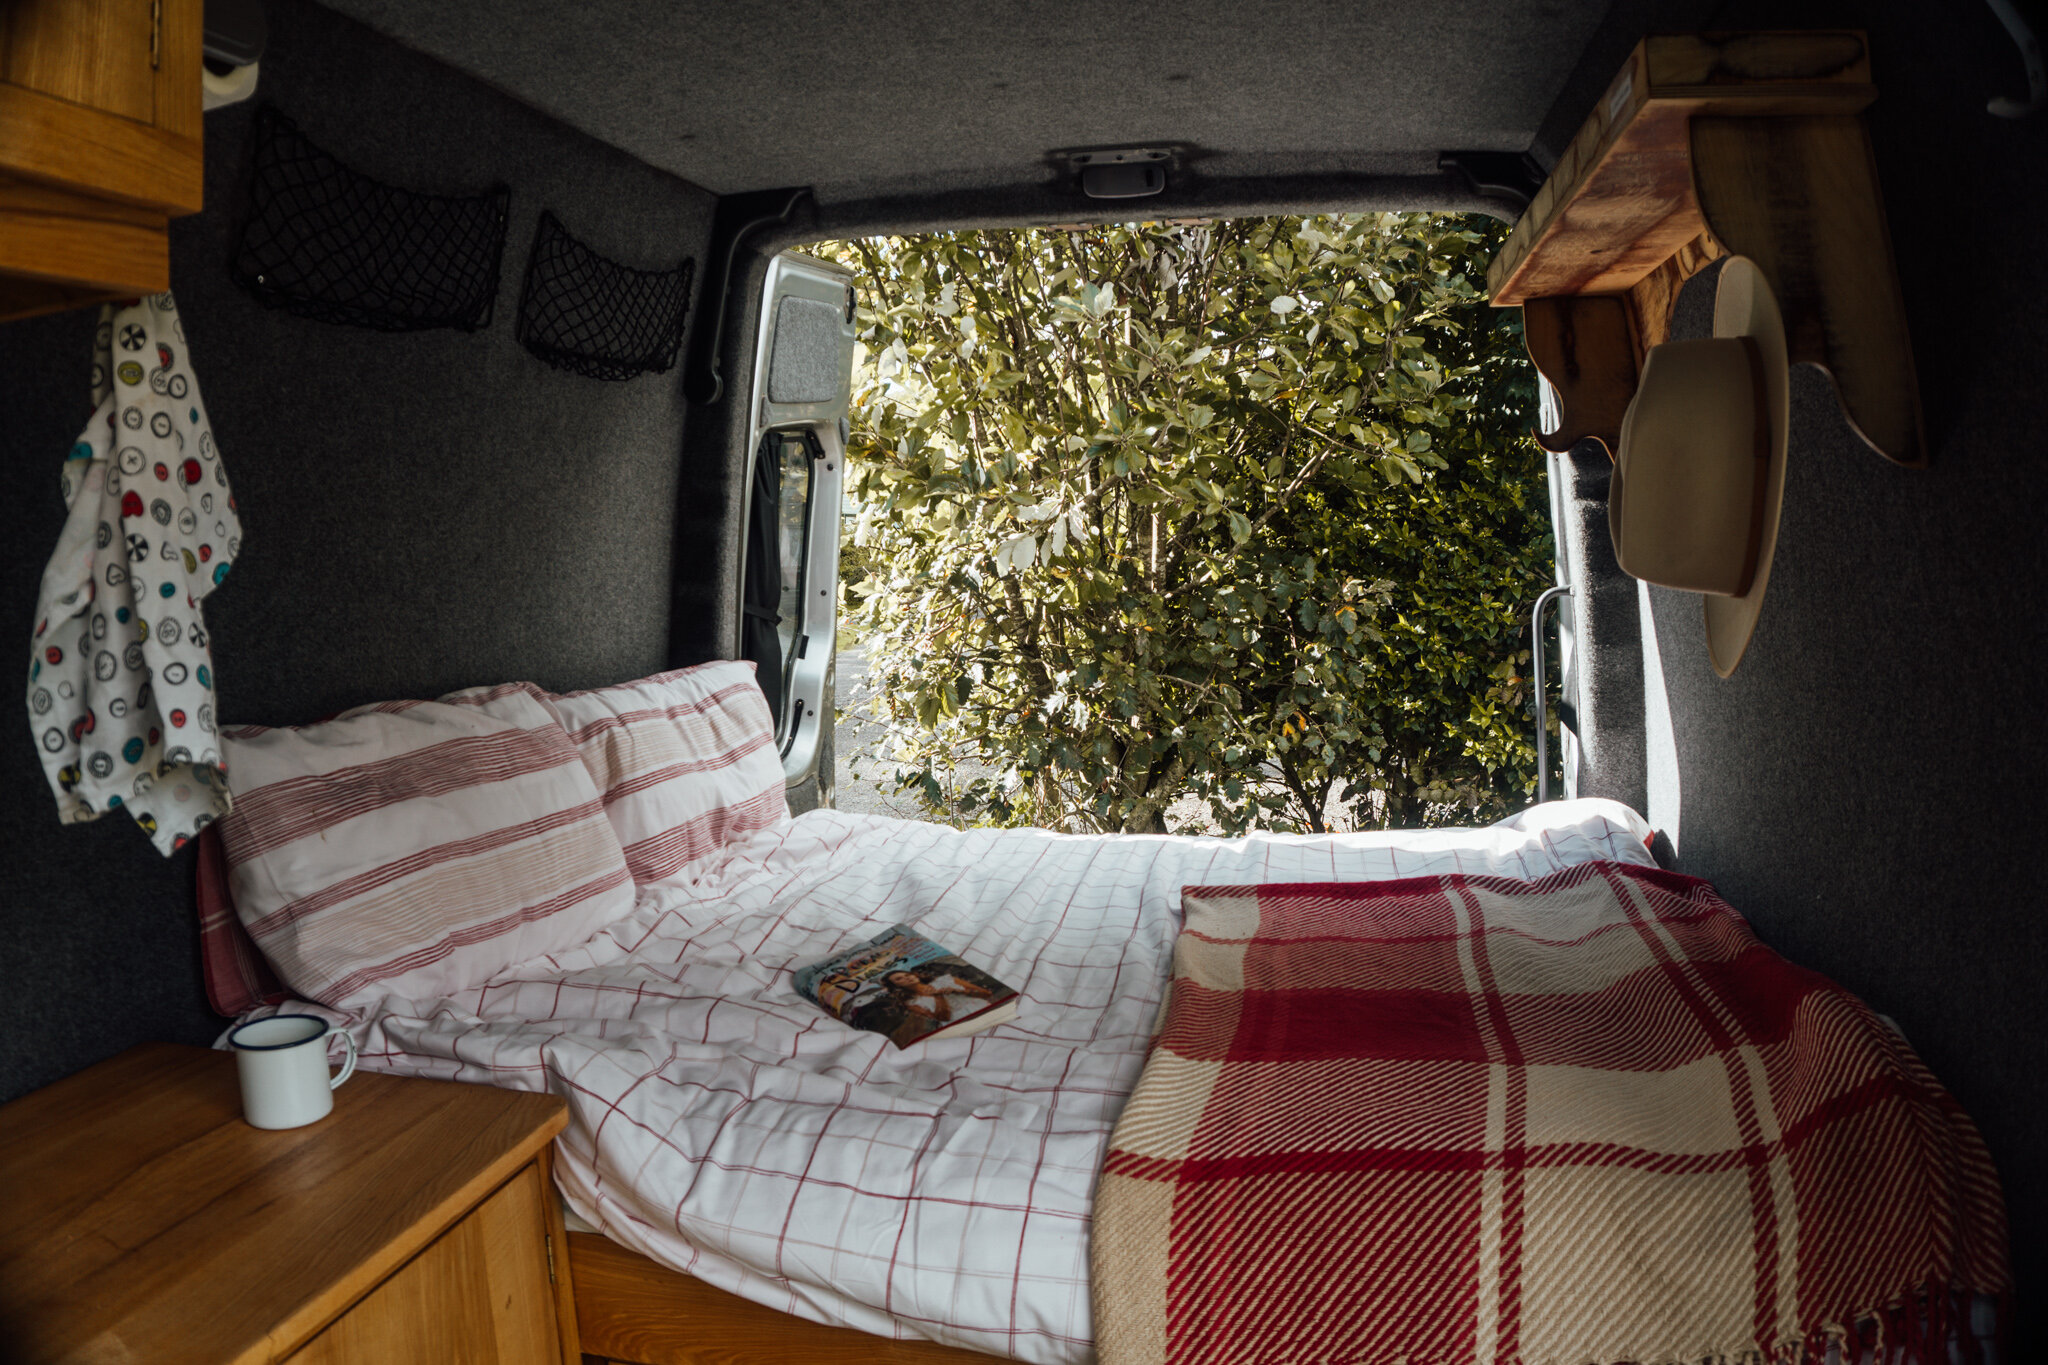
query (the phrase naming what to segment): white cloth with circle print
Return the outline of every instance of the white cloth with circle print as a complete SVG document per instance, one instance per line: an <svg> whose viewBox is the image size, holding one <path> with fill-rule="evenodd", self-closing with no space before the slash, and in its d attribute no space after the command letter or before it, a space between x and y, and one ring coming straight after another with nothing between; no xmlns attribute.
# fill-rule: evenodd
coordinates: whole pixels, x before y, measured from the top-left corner
<svg viewBox="0 0 2048 1365"><path fill-rule="evenodd" d="M101 310L92 375L95 412L65 460L62 481L69 514L41 584L27 696L33 734L63 820L78 822L124 808L167 856L230 808L215 717L212 664L199 602L224 578L240 547L241 526L191 367L172 295L165 293Z"/></svg>

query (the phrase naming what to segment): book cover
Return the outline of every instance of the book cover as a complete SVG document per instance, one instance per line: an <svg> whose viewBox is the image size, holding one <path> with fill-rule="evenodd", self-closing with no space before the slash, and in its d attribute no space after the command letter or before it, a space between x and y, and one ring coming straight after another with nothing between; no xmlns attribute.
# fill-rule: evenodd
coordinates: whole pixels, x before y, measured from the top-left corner
<svg viewBox="0 0 2048 1365"><path fill-rule="evenodd" d="M795 970L795 989L830 1014L853 1027L885 1035L899 1049L928 1038L964 1036L1005 1022L1016 1015L1018 992L908 927L900 924L849 950Z"/></svg>

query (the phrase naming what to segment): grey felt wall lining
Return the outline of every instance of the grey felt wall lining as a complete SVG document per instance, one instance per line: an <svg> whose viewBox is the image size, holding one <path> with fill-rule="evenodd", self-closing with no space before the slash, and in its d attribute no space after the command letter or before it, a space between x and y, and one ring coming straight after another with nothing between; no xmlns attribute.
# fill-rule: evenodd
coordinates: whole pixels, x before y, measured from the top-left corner
<svg viewBox="0 0 2048 1365"><path fill-rule="evenodd" d="M841 391L840 309L816 300L792 297L783 299L777 308L775 334L768 372L767 398L774 403L812 403L830 401Z"/></svg>

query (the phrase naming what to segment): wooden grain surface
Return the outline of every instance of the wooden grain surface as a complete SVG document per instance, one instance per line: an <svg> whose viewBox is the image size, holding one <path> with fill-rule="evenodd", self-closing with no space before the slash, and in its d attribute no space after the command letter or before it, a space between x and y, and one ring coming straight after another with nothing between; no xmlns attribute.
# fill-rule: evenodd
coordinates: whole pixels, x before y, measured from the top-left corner
<svg viewBox="0 0 2048 1365"><path fill-rule="evenodd" d="M537 1164L548 1196L542 1204L543 1230L549 1251L553 1290L556 1331L558 1335L559 1359L567 1365L576 1365L582 1355L574 1294L574 1280L561 1199L554 1194L552 1167L553 1147L542 1148Z"/></svg>
<svg viewBox="0 0 2048 1365"><path fill-rule="evenodd" d="M1623 294L1570 295L1527 299L1523 302L1525 346L1532 361L1555 392L1560 420L1555 430L1535 433L1544 449L1563 452L1584 438L1599 440L1612 459L1618 452L1620 430L1649 351L1669 339L1672 310L1683 282L1728 252L1708 233L1701 232Z"/></svg>
<svg viewBox="0 0 2048 1365"><path fill-rule="evenodd" d="M785 1365L789 1362L841 1361L844 1365L988 1365L989 1355L931 1342L894 1340L840 1327L825 1326L759 1305L667 1268L594 1233L570 1233L569 1237L582 1349L594 1357L639 1365Z"/></svg>
<svg viewBox="0 0 2048 1365"><path fill-rule="evenodd" d="M378 1284L535 1156L566 1123L566 1108L556 1097L361 1073L337 1091L335 1113L307 1128L265 1133L242 1121L233 1057L206 1049L152 1043L0 1108L0 1307L0 1317L19 1357L33 1361L257 1362L281 1359Z"/></svg>
<svg viewBox="0 0 2048 1365"><path fill-rule="evenodd" d="M151 5L144 0L9 0L0 16L0 170L176 216L200 211L203 199L203 100L201 78L204 0L163 0L155 63L149 61Z"/></svg>
<svg viewBox="0 0 2048 1365"><path fill-rule="evenodd" d="M0 173L0 275L68 286L75 291L134 296L169 289L168 221L161 212L108 201ZM14 315L0 310L0 322Z"/></svg>
<svg viewBox="0 0 2048 1365"><path fill-rule="evenodd" d="M536 1164L529 1164L453 1229L442 1236L289 1359L291 1365L556 1365L562 1360L540 1231L545 1222L544 1205L553 1199Z"/></svg>
<svg viewBox="0 0 2048 1365"><path fill-rule="evenodd" d="M1765 117L1857 113L1875 97L1863 35L1849 30L1814 33L1652 36L1638 45L1532 201L1488 271L1489 286L1495 306L1517 305L1532 297L1624 293L1702 232L1704 225L1693 196L1688 128L1694 116Z"/></svg>
<svg viewBox="0 0 2048 1365"><path fill-rule="evenodd" d="M1671 256L1632 286L1627 295L1637 368L1641 368L1650 349L1669 340L1671 316L1680 290L1686 281L1713 262L1730 253L1709 232L1703 230L1698 236L1679 247Z"/></svg>
<svg viewBox="0 0 2048 1365"><path fill-rule="evenodd" d="M153 40L151 4L135 0L13 0L0 10L0 80L56 98L153 125L155 119L155 81L161 62Z"/></svg>
<svg viewBox="0 0 2048 1365"><path fill-rule="evenodd" d="M1845 418L1870 448L1902 465L1923 466L1928 452L1905 310L1867 128L1858 117L1809 117L1756 120L1700 118L1691 125L1691 156L1701 210L1715 238L1731 252L1754 258L1776 294L1786 322L1789 359L1822 366L1832 376Z"/></svg>
<svg viewBox="0 0 2048 1365"><path fill-rule="evenodd" d="M1598 439L1612 456L1618 450L1621 425L1638 383L1638 364L1628 299L1615 294L1532 299L1523 303L1525 345L1532 362L1556 392L1561 421L1554 431L1537 433L1538 443L1548 450L1563 452L1584 439Z"/></svg>
<svg viewBox="0 0 2048 1365"><path fill-rule="evenodd" d="M199 143L203 137L203 74L204 0L163 0L162 28L160 36L160 59L154 93L153 126L161 133Z"/></svg>

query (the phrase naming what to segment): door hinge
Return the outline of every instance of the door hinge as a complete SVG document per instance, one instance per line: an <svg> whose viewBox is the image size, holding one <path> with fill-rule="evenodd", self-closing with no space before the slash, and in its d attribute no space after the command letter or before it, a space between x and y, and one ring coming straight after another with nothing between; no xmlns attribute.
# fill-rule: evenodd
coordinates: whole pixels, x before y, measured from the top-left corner
<svg viewBox="0 0 2048 1365"><path fill-rule="evenodd" d="M151 10L150 61L151 70L160 69L161 51L162 0L152 0Z"/></svg>
<svg viewBox="0 0 2048 1365"><path fill-rule="evenodd" d="M556 1284L555 1251L551 1233L544 1233L544 1244L545 1248L549 1281L551 1285Z"/></svg>

